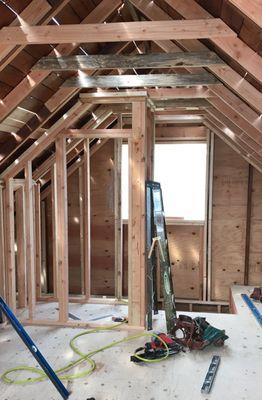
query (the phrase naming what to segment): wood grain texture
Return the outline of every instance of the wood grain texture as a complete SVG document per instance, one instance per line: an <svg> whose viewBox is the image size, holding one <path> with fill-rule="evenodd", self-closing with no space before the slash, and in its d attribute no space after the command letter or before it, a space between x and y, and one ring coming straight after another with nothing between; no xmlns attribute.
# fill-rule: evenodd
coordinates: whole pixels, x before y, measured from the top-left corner
<svg viewBox="0 0 262 400"><path fill-rule="evenodd" d="M4 203L3 188L3 187L0 183L0 297L1 295L4 299L6 298L5 293L5 252L4 233L4 216L3 211Z"/></svg>
<svg viewBox="0 0 262 400"><path fill-rule="evenodd" d="M65 130L63 131L63 135L68 138L75 139L92 139L94 138L121 139L121 138L126 139L132 137L132 130L130 129L99 129L101 128L94 129L83 128L79 129L71 129Z"/></svg>
<svg viewBox="0 0 262 400"><path fill-rule="evenodd" d="M27 276L28 304L29 314L29 318L33 319L34 317L36 301L36 290L35 267L35 251L34 228L34 207L32 173L32 165L31 161L28 161L25 168L25 199L26 225L26 254Z"/></svg>
<svg viewBox="0 0 262 400"><path fill-rule="evenodd" d="M42 295L42 286L41 282L42 278L42 252L41 248L42 246L41 227L41 186L39 182L34 185L34 216L35 224L34 228L35 244L35 263L36 285L36 296L39 297Z"/></svg>
<svg viewBox="0 0 262 400"><path fill-rule="evenodd" d="M260 83L262 80L262 61L260 56L238 37L232 37L225 40L217 37L211 39L214 45L219 47L222 51L228 55L250 74ZM210 14L195 1L189 0L185 0L182 2L179 0L165 0L167 4L171 6L176 12L186 19L197 18L197 14L199 18L205 18L208 20L212 19L212 15Z"/></svg>
<svg viewBox="0 0 262 400"><path fill-rule="evenodd" d="M93 88L113 88L117 87L121 88L144 87L188 86L215 84L221 83L211 74L207 73L203 73L201 74L159 74L137 75L111 75L91 77L87 75L70 78L63 83L63 87Z"/></svg>
<svg viewBox="0 0 262 400"><path fill-rule="evenodd" d="M101 55L80 55L60 57L44 57L37 62L32 69L47 70L68 70L75 71L89 69L129 69L133 68L138 69L170 68L197 67L211 65L224 64L224 63L215 52L207 52L171 53L167 54L163 53L142 54L128 55Z"/></svg>
<svg viewBox="0 0 262 400"><path fill-rule="evenodd" d="M6 296L6 300L8 304L11 308L14 313L16 312L16 285L15 262L15 257L14 246L15 242L14 225L14 204L13 187L13 183L12 179L5 182L4 197L4 211L5 209L4 218L4 223L5 245L5 264L6 284L5 288Z"/></svg>
<svg viewBox="0 0 262 400"><path fill-rule="evenodd" d="M12 45L42 44L71 43L117 42L138 40L164 40L193 39L225 37L235 37L236 35L222 20L213 18L208 20L186 20L168 21L164 24L160 21L121 22L105 24L57 25L42 26L4 27L0 33L0 39L3 44Z"/></svg>
<svg viewBox="0 0 262 400"><path fill-rule="evenodd" d="M83 196L82 201L80 197L80 207L83 203L83 232L84 236L83 241L83 265L84 269L83 273L84 283L83 285L84 289L84 294L87 300L90 298L91 294L91 210L90 206L91 202L90 181L90 154L91 156L90 147L90 143L89 139L84 139L84 151L83 174L82 178L83 180Z"/></svg>
<svg viewBox="0 0 262 400"><path fill-rule="evenodd" d="M258 90L233 69L228 64L224 66L209 66L208 69L210 71L229 87L229 88L261 114L262 112L262 93ZM130 0L134 6L142 12L145 16L151 20L161 20L165 22L172 19L172 17L155 3L150 0ZM206 12L202 7L195 2L190 0L184 1L175 1L169 0L170 6L177 10L185 18L201 18L206 17L212 18L212 16ZM181 50L190 51L203 51L207 50L207 47L199 41L195 40L182 41L178 41L180 47L176 46L172 41L164 41L156 40L156 44L166 52L183 51Z"/></svg>
<svg viewBox="0 0 262 400"><path fill-rule="evenodd" d="M59 322L66 322L68 319L68 306L69 286L68 279L69 281L68 260L68 216L67 193L67 183L66 160L66 139L62 137L58 137L56 140L56 164L57 168L56 175L56 187L57 195L56 193L57 209L57 235L55 239L57 242L57 261L58 291L59 313Z"/></svg>
<svg viewBox="0 0 262 400"><path fill-rule="evenodd" d="M254 169L253 176L252 198L251 213L250 242L249 265L249 284L256 286L261 286L262 278L262 248L261 244L262 232L262 204L261 200L262 196L262 174L255 170Z"/></svg>
<svg viewBox="0 0 262 400"><path fill-rule="evenodd" d="M132 139L129 139L129 213L128 250L129 255L128 262L129 280L128 285L129 313L128 318L131 325L141 326L145 326L145 318L146 308L145 304L146 294L146 282L145 237L145 183L147 171L147 154L146 135L147 115L146 104L141 102L134 102L132 105L132 127L135 133Z"/></svg>
<svg viewBox="0 0 262 400"><path fill-rule="evenodd" d="M27 299L26 268L26 241L25 228L26 224L25 213L25 196L24 187L21 187L15 191L15 218L16 232L17 254L16 260L17 278L17 288L18 294L17 299L18 307L26 307L27 303Z"/></svg>
<svg viewBox="0 0 262 400"><path fill-rule="evenodd" d="M239 11L244 15L246 16L254 22L261 28L262 28L262 17L261 19L262 11L262 4L261 0L252 0L252 2L247 2L244 0L229 0L230 3L236 7L238 11Z"/></svg>
<svg viewBox="0 0 262 400"><path fill-rule="evenodd" d="M168 225L167 228L169 247L171 265L176 297L184 299L197 299L201 300L201 291L202 285L201 276L201 272L203 261L203 251L202 247L203 237L203 226L182 226Z"/></svg>
<svg viewBox="0 0 262 400"><path fill-rule="evenodd" d="M212 293L211 291L212 300L229 300L229 287L235 283L243 285L244 279L245 247L246 217L247 195L248 164L237 154L218 138L215 138L214 159L213 193L212 222L212 241L211 245L212 275Z"/></svg>
<svg viewBox="0 0 262 400"><path fill-rule="evenodd" d="M109 140L106 144L91 157L90 164L90 172L91 178L90 182L91 196L91 246L92 250L91 255L91 295L115 295L115 282L114 278L115 264L115 256L114 237L115 233L114 222L114 167L112 161L114 157L114 145L113 140Z"/></svg>
<svg viewBox="0 0 262 400"><path fill-rule="evenodd" d="M21 13L19 17L14 20L9 26L19 26L22 20L24 24L32 25L36 25L47 13L52 8L49 3L45 0L33 0ZM2 60L4 60L7 55L13 50L14 50L14 46L9 46L11 45L1 43L0 47L0 51L1 65L0 70L3 70L2 64ZM9 58L8 62L13 61Z"/></svg>
<svg viewBox="0 0 262 400"><path fill-rule="evenodd" d="M48 1L44 0L33 0L23 11L19 16L19 18L15 19L11 25L20 25L21 22L26 23L30 25L35 25L39 24L46 25L63 9L70 0L59 0L55 6L51 7ZM0 46L1 55L0 70L1 71L19 55L25 46L18 46L14 47L8 46ZM23 56L24 57L29 56L24 51ZM4 53L6 55L4 58Z"/></svg>
<svg viewBox="0 0 262 400"><path fill-rule="evenodd" d="M32 71L3 99L0 105L0 120L1 120L8 116L32 91L39 84L49 75L50 71ZM84 24L89 24L92 22L102 23L109 15L121 5L121 0L111 0L109 3L107 0L103 0L82 22ZM63 55L69 55L78 45L71 40L70 40L67 45L59 45L54 49L51 50L50 55L54 56L57 52ZM58 90L48 103L49 108L54 109L54 102L57 106L59 100L61 103L61 98L68 98L70 94L67 90L63 89L62 92ZM50 25L41 28L49 29ZM39 29L40 27L34 27ZM79 26L81 29L81 24Z"/></svg>

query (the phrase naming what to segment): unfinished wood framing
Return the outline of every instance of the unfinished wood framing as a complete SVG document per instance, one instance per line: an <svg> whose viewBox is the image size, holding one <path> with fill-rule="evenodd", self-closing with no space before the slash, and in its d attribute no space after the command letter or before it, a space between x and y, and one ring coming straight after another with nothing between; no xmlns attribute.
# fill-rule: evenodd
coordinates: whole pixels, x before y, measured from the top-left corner
<svg viewBox="0 0 262 400"><path fill-rule="evenodd" d="M129 228L128 233L129 242L128 254L129 252L128 265L129 272L128 276L129 310L129 324L139 326L145 326L145 315L146 311L145 302L145 289L146 285L145 280L145 270L146 266L145 255L145 187L147 159L146 148L146 113L147 111L145 102L134 102L132 105L132 128L134 131L133 139L129 139L129 185L130 189L129 198L129 220L128 224Z"/></svg>
<svg viewBox="0 0 262 400"><path fill-rule="evenodd" d="M42 254L41 245L42 241L41 232L41 187L40 183L36 183L34 186L34 202L35 216L34 214L35 220L35 227L34 225L35 230L34 234L35 238L35 262L36 284L36 297L41 297L42 291L41 289L42 285L41 281L42 277L42 260L41 256Z"/></svg>
<svg viewBox="0 0 262 400"><path fill-rule="evenodd" d="M245 15L258 25L261 29L262 27L261 15L262 11L262 5L260 0L254 0L250 3L248 3L244 0L230 0L228 1L238 9L241 13Z"/></svg>
<svg viewBox="0 0 262 400"><path fill-rule="evenodd" d="M59 321L65 323L68 321L68 298L69 294L68 273L68 227L67 194L67 183L66 160L66 139L62 136L56 139L56 165L57 169L56 174L56 184L55 188L56 192L57 209L56 210L57 214L56 218L57 224L57 235L55 239L57 243L57 270L58 286L57 290L58 294L59 312Z"/></svg>
<svg viewBox="0 0 262 400"><path fill-rule="evenodd" d="M123 295L123 237L122 214L122 181L121 177L122 167L122 139L114 139L114 205L115 223L114 227L115 233L115 296L117 300L121 300ZM118 125L121 130L122 127L122 118L121 114L118 118Z"/></svg>
<svg viewBox="0 0 262 400"><path fill-rule="evenodd" d="M210 71L229 87L232 91L236 93L256 110L261 114L262 112L262 96L260 91L258 90L251 84L239 73L228 64L222 67L214 66L207 67ZM145 16L151 20L161 20L167 22L167 20L172 20L172 17L155 3L150 0L130 0L134 6L142 12ZM176 12L180 13L182 17L190 19L195 11L199 18L209 18L212 16L192 0L188 0L182 3L178 0L170 0L169 3L170 7L174 8ZM176 46L172 41L156 41L156 42L158 46L164 50L165 52L182 51L181 49L188 51L203 51L208 50L206 46L198 41L177 41L181 47ZM246 57L251 60L254 57Z"/></svg>
<svg viewBox="0 0 262 400"><path fill-rule="evenodd" d="M104 76L100 75L93 77L84 74L80 76L70 78L63 83L63 87L90 88L108 88L117 87L121 88L138 87L153 87L157 86L162 87L173 86L194 86L214 84L220 84L220 81L216 79L213 75L206 72L201 73L203 74L159 74L137 75L108 75Z"/></svg>
<svg viewBox="0 0 262 400"><path fill-rule="evenodd" d="M250 238L251 224L252 200L253 178L253 169L252 165L249 164L248 173L248 177L247 196L247 200L246 221L246 227L245 248L245 256L244 277L244 285L248 285L249 276L250 250Z"/></svg>
<svg viewBox="0 0 262 400"><path fill-rule="evenodd" d="M69 302L88 307L92 304L128 305L129 328L144 329L146 320L145 180L154 180L154 157L155 143L207 143L207 155L205 221L187 220L174 216L167 218L167 231L175 293L180 310L199 311L206 305L206 310L222 312L227 311L230 285L243 284L261 285L262 181L262 97L261 93L262 65L259 49L261 7L256 0L248 4L241 0L216 1L172 0L107 0L88 2L62 0L0 1L2 24L0 32L0 134L0 293L16 313L16 308L25 308L26 324L67 328L97 326L83 321L69 321ZM122 219L121 190L122 147L127 144L129 148L129 221ZM38 317L40 302L59 304L58 320ZM159 289L159 302L163 300ZM158 290L162 284L158 278Z"/></svg>
<svg viewBox="0 0 262 400"><path fill-rule="evenodd" d="M162 53L146 54L136 54L131 56L123 55L81 55L62 57L44 57L37 63L35 65L33 69L46 70L68 70L75 71L89 69L128 69L132 68L139 69L143 69L148 68L152 69L157 68L171 68L198 67L218 64L223 65L224 63L214 52L192 52L190 53L174 53L166 54Z"/></svg>
<svg viewBox="0 0 262 400"><path fill-rule="evenodd" d="M35 264L35 249L34 226L34 197L32 175L32 165L31 161L28 161L25 168L25 201L26 223L26 258L27 278L28 302L29 318L33 319L34 317L36 301L36 287Z"/></svg>
<svg viewBox="0 0 262 400"><path fill-rule="evenodd" d="M53 277L53 291L54 297L58 297L58 248L57 250L58 243L57 239L58 233L57 209L58 205L57 196L57 165L55 161L51 169L51 193L52 215L52 251L53 259L52 257ZM56 160L56 156L55 154L55 158Z"/></svg>
<svg viewBox="0 0 262 400"><path fill-rule="evenodd" d="M14 180L10 179L5 182L5 191L4 189L5 197L4 207L5 211L4 215L5 233L5 260L6 292L6 296L7 302L14 312L16 312L16 285L15 262L15 239L14 212L14 202L13 181Z"/></svg>
<svg viewBox="0 0 262 400"><path fill-rule="evenodd" d="M84 269L83 273L84 281L84 295L86 300L89 300L91 295L91 222L90 203L91 199L90 188L90 144L89 139L84 139L84 150L83 173L83 196L82 201L80 198L81 203L83 203L83 263Z"/></svg>
<svg viewBox="0 0 262 400"><path fill-rule="evenodd" d="M5 289L5 249L4 236L5 238L4 231L4 219L3 206L4 208L3 187L1 183L0 185L0 295L4 298L6 298Z"/></svg>
<svg viewBox="0 0 262 400"><path fill-rule="evenodd" d="M25 232L26 227L25 194L24 185L15 191L15 196L16 228L16 241L17 255L16 259L17 277L17 290L18 294L17 299L17 303L18 307L26 307L27 303L27 296L26 261L26 230Z"/></svg>
<svg viewBox="0 0 262 400"><path fill-rule="evenodd" d="M120 138L127 139L131 137L132 135L132 130L130 129L92 129L82 128L84 129L74 129L64 130L63 133L65 137L73 139L85 139L100 138L115 139Z"/></svg>
<svg viewBox="0 0 262 400"><path fill-rule="evenodd" d="M223 37L235 37L236 35L221 19L211 19L210 20L168 21L164 24L160 21L152 21L99 24L65 25L52 25L47 27L43 26L6 27L2 28L0 35L0 39L3 44L14 45L43 44L72 43L94 43L94 41L99 43L144 40L162 40L193 39Z"/></svg>

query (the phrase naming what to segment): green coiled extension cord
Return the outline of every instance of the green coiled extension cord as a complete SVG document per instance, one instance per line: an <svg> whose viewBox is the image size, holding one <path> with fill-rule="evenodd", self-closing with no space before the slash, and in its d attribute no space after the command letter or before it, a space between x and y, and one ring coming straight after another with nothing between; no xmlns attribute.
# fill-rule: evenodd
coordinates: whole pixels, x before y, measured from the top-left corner
<svg viewBox="0 0 262 400"><path fill-rule="evenodd" d="M71 380L85 377L91 374L96 368L96 364L92 357L98 353L118 345L124 343L144 337L155 337L165 346L166 354L161 358L153 360L144 359L135 353L134 356L145 363L153 363L162 361L169 356L169 349L166 343L157 334L151 333L143 333L127 337L120 340L101 347L86 354L84 353L76 346L75 341L80 337L101 331L106 331L115 329L123 323L121 323L107 327L100 327L82 332L74 336L70 341L70 347L73 352L77 354L79 358L69 363L63 367L55 371L61 380ZM10 384L21 385L43 381L48 378L42 369L26 366L21 366L19 367L15 367L7 370L2 374L1 378L5 383ZM8 375L20 371L18 372L25 371L38 375L35 377L31 377L24 379L11 379ZM68 372L78 365L83 364L81 363L86 362L91 366L81 372L73 373Z"/></svg>

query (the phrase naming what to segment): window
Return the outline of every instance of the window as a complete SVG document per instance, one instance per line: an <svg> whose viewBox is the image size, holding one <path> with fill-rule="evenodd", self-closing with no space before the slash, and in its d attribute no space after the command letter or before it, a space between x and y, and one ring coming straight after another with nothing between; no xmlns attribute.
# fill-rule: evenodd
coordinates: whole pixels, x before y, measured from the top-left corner
<svg viewBox="0 0 262 400"><path fill-rule="evenodd" d="M206 170L206 144L200 143L178 143L174 144L155 144L155 181L160 182L162 189L166 217L173 217L182 218L186 220L204 220L205 216L205 192Z"/></svg>
<svg viewBox="0 0 262 400"><path fill-rule="evenodd" d="M181 218L185 220L204 220L205 216L205 195L206 173L206 143L176 143L172 144L155 144L155 175L154 180L161 183L166 217L172 217ZM123 144L122 159L122 213L123 219L128 219L128 146Z"/></svg>

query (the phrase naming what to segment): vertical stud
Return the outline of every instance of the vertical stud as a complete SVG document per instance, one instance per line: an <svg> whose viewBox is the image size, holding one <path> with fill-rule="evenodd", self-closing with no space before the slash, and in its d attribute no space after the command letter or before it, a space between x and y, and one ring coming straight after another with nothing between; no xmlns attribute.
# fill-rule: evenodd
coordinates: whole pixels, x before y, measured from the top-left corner
<svg viewBox="0 0 262 400"><path fill-rule="evenodd" d="M56 208L57 234L56 238L57 254L57 263L58 291L59 313L59 322L68 322L68 298L69 290L68 267L68 213L67 190L67 179L66 156L66 139L62 136L56 140L56 188L55 186L57 206Z"/></svg>
<svg viewBox="0 0 262 400"><path fill-rule="evenodd" d="M129 274L128 281L129 313L129 324L135 326L145 326L145 317L146 313L145 300L145 275L146 271L145 254L145 195L146 165L147 158L146 149L146 102L132 102L132 122L133 136L129 141L129 211L128 234L128 268Z"/></svg>
<svg viewBox="0 0 262 400"><path fill-rule="evenodd" d="M25 168L25 201L26 207L25 206L26 215L26 249L27 271L27 279L28 299L29 319L33 319L35 310L36 298L36 292L35 269L35 257L34 224L34 205L33 192L32 169L32 165L31 161L28 161Z"/></svg>

